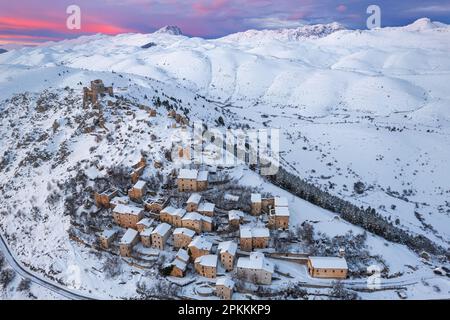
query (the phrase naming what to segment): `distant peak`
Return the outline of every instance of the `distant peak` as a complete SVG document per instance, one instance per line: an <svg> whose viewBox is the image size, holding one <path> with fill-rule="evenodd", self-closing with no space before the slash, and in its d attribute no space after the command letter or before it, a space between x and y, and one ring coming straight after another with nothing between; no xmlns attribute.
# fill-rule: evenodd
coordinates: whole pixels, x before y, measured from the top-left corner
<svg viewBox="0 0 450 320"><path fill-rule="evenodd" d="M256 39L254 38L265 39L281 39L295 41L310 38L315 39L325 37L337 31L346 30L345 26L337 22L326 24L304 25L296 28L267 29L265 30L250 30L243 32L238 33L227 36L223 39L235 40Z"/></svg>
<svg viewBox="0 0 450 320"><path fill-rule="evenodd" d="M411 24L404 27L408 30L411 31L417 31L428 30L445 27L448 27L448 25L438 22L434 22L432 21L428 18L420 18Z"/></svg>
<svg viewBox="0 0 450 320"><path fill-rule="evenodd" d="M8 52L6 49L4 49L0 48L0 54Z"/></svg>
<svg viewBox="0 0 450 320"><path fill-rule="evenodd" d="M155 32L157 34L162 34L179 35L183 35L182 30L177 26L166 26L162 28Z"/></svg>

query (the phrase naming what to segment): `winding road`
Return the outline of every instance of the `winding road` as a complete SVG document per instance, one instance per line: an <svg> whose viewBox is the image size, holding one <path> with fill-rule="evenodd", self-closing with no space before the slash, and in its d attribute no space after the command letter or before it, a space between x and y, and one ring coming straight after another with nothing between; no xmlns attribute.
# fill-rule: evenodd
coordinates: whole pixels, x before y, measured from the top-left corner
<svg viewBox="0 0 450 320"><path fill-rule="evenodd" d="M0 233L0 250L3 254L7 263L9 264L14 271L22 277L29 280L33 283L40 286L45 288L57 294L62 297L66 298L70 300L95 300L95 298L75 292L56 283L47 279L41 277L35 273L23 267L21 263L17 259L9 248L6 241Z"/></svg>

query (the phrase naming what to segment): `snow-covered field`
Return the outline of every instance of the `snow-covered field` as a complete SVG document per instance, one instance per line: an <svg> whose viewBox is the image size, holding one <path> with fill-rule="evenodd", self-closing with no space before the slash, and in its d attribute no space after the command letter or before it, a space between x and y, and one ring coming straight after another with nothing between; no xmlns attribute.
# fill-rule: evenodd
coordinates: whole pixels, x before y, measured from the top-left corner
<svg viewBox="0 0 450 320"><path fill-rule="evenodd" d="M114 84L116 93L136 102L151 105L151 97L180 99L191 120L202 120L211 126L221 115L229 128L245 124L252 128L281 128L280 148L283 161L290 164L292 172L330 192L361 206L371 206L406 230L416 234L422 234L447 249L450 237L450 172L447 167L450 156L450 97L447 87L450 80L450 27L422 19L409 26L366 31L343 30L339 25L293 31L250 31L212 40L173 35L162 32L151 34L98 35L12 51L0 55L0 158L8 163L1 173L0 228L9 238L12 248L22 261L58 278L67 279L68 266L78 266L82 290L100 298L135 297L135 286L146 274L126 265L119 280L106 279L101 270L105 258L68 240L70 220L62 201L48 202L49 195L56 194L66 197L68 192L60 186L83 169L91 180L104 175L108 166L135 161L137 152L144 150L155 159L160 159L163 148L170 147L170 123L161 107L157 118L149 118L143 110L105 110L106 129L90 134L80 132L80 127L88 125L89 117L81 107L81 90L91 80L100 78L107 84ZM408 284L408 298L450 298L448 278L433 275L431 267L405 247L369 234L367 241L372 255L381 255L388 265L391 274L403 272L402 276L388 281ZM341 221L333 220L333 214L288 194L294 213L292 228L306 221L314 221L316 230L332 236L344 234L351 229L356 235L364 230ZM243 182L277 194L285 193L241 168L234 172ZM301 282L308 277L303 267L287 262L276 262ZM399 299L394 290L361 294L365 298ZM47 88L44 110L38 113L39 99ZM364 182L365 189L357 195L353 187L356 182ZM96 137L110 135L113 143ZM157 44L146 49L140 47L151 42ZM163 173L169 173L171 168L168 164ZM30 92L18 99L15 95ZM2 293L13 299L14 294Z"/></svg>

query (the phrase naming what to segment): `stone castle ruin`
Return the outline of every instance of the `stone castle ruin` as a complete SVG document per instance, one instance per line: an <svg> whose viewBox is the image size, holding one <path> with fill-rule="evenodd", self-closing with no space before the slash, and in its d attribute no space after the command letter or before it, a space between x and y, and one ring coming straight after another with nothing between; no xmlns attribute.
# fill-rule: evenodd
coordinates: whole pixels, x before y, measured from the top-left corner
<svg viewBox="0 0 450 320"><path fill-rule="evenodd" d="M91 88L85 87L83 89L83 106L87 106L91 102L94 106L98 105L99 96L104 96L109 93L109 96L113 96L114 92L113 91L113 87L105 87L103 81L99 79L96 80L92 81L91 82Z"/></svg>

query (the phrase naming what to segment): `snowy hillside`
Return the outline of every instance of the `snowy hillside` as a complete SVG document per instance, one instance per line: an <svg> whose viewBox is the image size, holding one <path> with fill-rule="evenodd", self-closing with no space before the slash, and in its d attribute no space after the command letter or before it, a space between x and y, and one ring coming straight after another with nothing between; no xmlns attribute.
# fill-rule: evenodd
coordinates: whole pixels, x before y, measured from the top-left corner
<svg viewBox="0 0 450 320"><path fill-rule="evenodd" d="M450 195L448 163L450 159L450 97L447 86L450 81L450 26L422 18L409 26L365 31L346 30L338 24L306 26L297 29L249 31L211 40L185 37L177 27L166 27L153 34L95 35L6 52L0 55L0 228L23 263L32 266L39 272L66 281L68 266L81 265L82 290L101 298L137 297L135 285L143 276L135 274L130 266L124 264L121 279L107 279L98 271L108 258L69 241L68 233L73 227L73 216L100 221L106 217L96 216L87 198L76 199L76 208L68 208L72 198L93 189L97 180L104 176L111 167L132 164L143 150L151 161L163 158L173 133L164 106L160 106L157 117L150 120L138 104L153 105L157 98L183 111L191 121L200 120L214 127L222 117L226 128L281 128L280 148L283 168L304 180L358 206L371 207L399 228L412 234L425 236L438 246L448 249L450 242ZM409 293L411 298L450 297L448 278L435 276L431 270L438 265L424 261L409 249L369 233L367 240L370 259L385 262L394 286L413 286ZM286 192L297 213L293 230L304 222L313 222L317 231L331 237L348 233L364 234L363 228L333 219L334 215ZM105 112L105 128L90 131L97 112L87 112L81 107L82 87L97 78L117 88L114 107ZM243 183L268 192L285 193L251 171L240 167L228 172ZM393 292L364 293L363 298L400 298ZM306 276L288 263L278 266L294 274L294 278L306 281ZM162 174L169 175L174 166L166 162ZM148 170L146 177L152 180L156 172ZM289 281L281 279L276 285L285 287ZM359 286L363 280L356 280L350 285ZM151 271L147 278L157 277Z"/></svg>

